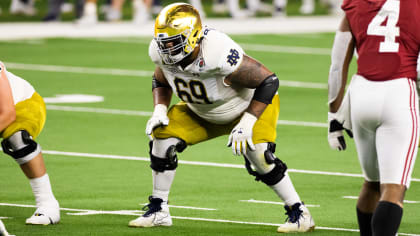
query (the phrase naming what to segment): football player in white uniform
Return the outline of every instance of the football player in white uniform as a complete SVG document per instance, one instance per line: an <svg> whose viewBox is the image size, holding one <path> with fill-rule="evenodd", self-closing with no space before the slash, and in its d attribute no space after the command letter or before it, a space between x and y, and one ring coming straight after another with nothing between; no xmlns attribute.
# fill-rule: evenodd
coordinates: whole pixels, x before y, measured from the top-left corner
<svg viewBox="0 0 420 236"><path fill-rule="evenodd" d="M40 145L35 142L35 138L39 135L43 128L46 118L46 109L45 104L42 98L28 82L6 70L4 64L0 62L0 136L2 139L1 145L4 153L8 154L17 162L24 173L29 180L36 202L37 208L32 216L26 220L26 224L46 225L58 223L60 219L60 212L58 202L54 196L51 187L49 177L46 171Z"/></svg>
<svg viewBox="0 0 420 236"><path fill-rule="evenodd" d="M130 227L172 226L168 205L168 196L177 166L177 152L181 152L189 145L193 145L226 134L230 134L227 146L231 147L234 155L243 155L248 172L267 185L285 202L288 220L278 228L278 232L303 232L312 231L315 227L314 222L308 210L299 197L288 175L286 164L274 155L275 148L276 128L279 111L279 100L277 92L279 82L276 75L259 62L245 54L241 47L225 34L210 28L202 28L201 20L198 11L188 3L174 3L164 8L156 18L154 38L150 43L149 54L156 67L153 77L153 94L155 109L146 127L146 133L151 138L150 147L151 166L153 177L153 193L149 198L148 211L142 216L129 222ZM168 109L173 92L182 100Z"/></svg>

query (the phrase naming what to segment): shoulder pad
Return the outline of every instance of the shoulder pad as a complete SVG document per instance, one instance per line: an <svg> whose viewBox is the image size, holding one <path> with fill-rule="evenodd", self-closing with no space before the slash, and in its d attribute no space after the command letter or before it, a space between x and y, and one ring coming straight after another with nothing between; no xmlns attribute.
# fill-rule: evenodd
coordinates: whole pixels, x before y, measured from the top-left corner
<svg viewBox="0 0 420 236"><path fill-rule="evenodd" d="M154 39L150 42L149 47L149 56L154 63L157 64L162 64L162 61L160 56L158 52L158 46L155 40Z"/></svg>
<svg viewBox="0 0 420 236"><path fill-rule="evenodd" d="M204 37L202 43L202 51L205 62L206 60L206 65L212 68L220 70L220 73L224 75L228 75L237 69L241 63L243 58L244 52L242 48L227 35L221 32L212 29L206 34L205 30Z"/></svg>

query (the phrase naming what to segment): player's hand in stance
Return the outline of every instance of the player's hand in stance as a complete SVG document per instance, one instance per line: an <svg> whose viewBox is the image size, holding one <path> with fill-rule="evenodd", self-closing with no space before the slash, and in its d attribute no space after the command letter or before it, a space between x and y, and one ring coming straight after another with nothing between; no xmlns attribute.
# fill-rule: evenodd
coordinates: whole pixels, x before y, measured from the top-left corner
<svg viewBox="0 0 420 236"><path fill-rule="evenodd" d="M234 155L239 155L246 154L247 147L249 147L252 151L256 150L252 140L253 128L254 125L257 120L257 117L247 112L245 112L240 121L233 129L229 137L228 143L227 146L231 146Z"/></svg>
<svg viewBox="0 0 420 236"><path fill-rule="evenodd" d="M167 115L167 106L166 106L162 104L157 104L154 109L154 111L151 118L148 121L146 127L146 133L151 141L152 139L153 141L153 137L152 135L153 129L158 127L161 126L165 126L169 124L169 119Z"/></svg>
<svg viewBox="0 0 420 236"><path fill-rule="evenodd" d="M343 133L344 129L351 138L354 136L350 130L344 128L342 124L342 123L339 122L335 113L328 112L328 141L331 148L332 149L341 151L346 149L346 144Z"/></svg>

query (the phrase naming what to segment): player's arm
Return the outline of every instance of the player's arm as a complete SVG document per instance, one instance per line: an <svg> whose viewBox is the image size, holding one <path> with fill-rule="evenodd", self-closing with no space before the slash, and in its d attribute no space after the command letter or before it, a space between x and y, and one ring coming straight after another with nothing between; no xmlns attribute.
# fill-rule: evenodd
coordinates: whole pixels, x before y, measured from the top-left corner
<svg viewBox="0 0 420 236"><path fill-rule="evenodd" d="M156 67L153 77L152 86L153 98L155 107L158 104L162 104L168 107L170 103L172 95L172 90L163 73L160 67Z"/></svg>
<svg viewBox="0 0 420 236"><path fill-rule="evenodd" d="M348 117L349 112L348 109L348 101L342 102L345 97L345 89L347 81L349 65L352 59L355 46L355 41L351 31L350 25L346 17L344 16L340 24L339 29L336 33L331 55L331 63L328 82L328 102L329 106L328 119L328 141L331 148L337 150L346 150L346 145L343 134L343 124ZM352 132L346 129L347 133L352 137ZM339 111L340 106L344 107Z"/></svg>
<svg viewBox="0 0 420 236"><path fill-rule="evenodd" d="M153 77L152 84L152 89L154 104L154 111L146 126L146 133L151 141L153 140L152 133L154 128L160 126L169 125L169 119L167 115L168 108L170 104L172 95L172 90L163 73L160 67L156 67Z"/></svg>
<svg viewBox="0 0 420 236"><path fill-rule="evenodd" d="M3 65L0 62L0 131L2 131L12 123L16 118L16 113L13 98L12 91L8 80L6 74L6 72Z"/></svg>
<svg viewBox="0 0 420 236"><path fill-rule="evenodd" d="M278 80L274 73L269 70L263 65L254 59L244 55L243 60L238 69L228 76L226 77L225 82L233 87L237 86L238 87L255 88L254 96L249 106L239 122L232 131L229 137L227 145L232 147L232 151L236 155L246 154L247 148L251 150L256 150L252 140L253 132L253 127L256 122L267 106L272 100L277 91L279 84Z"/></svg>
<svg viewBox="0 0 420 236"><path fill-rule="evenodd" d="M342 102L345 93L345 89L347 81L348 75L348 71L353 55L355 44L354 38L353 38L349 23L346 17L344 16L340 24L339 29L336 33L331 55L331 63L328 82L329 84L329 92L328 96L329 112L337 112Z"/></svg>
<svg viewBox="0 0 420 236"><path fill-rule="evenodd" d="M239 87L254 88L256 89L252 100L246 112L247 112L253 115L257 118L262 114L268 104L270 104L273 97L277 91L278 87L278 80L274 73L268 69L262 64L256 60L246 55L245 54L242 62L238 69L225 78L225 83L234 87L237 86Z"/></svg>

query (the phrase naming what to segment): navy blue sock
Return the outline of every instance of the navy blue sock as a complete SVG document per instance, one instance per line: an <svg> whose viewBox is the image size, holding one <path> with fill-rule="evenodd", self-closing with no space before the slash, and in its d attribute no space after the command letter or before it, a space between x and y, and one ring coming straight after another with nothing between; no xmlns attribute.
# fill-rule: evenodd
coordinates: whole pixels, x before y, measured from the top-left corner
<svg viewBox="0 0 420 236"><path fill-rule="evenodd" d="M390 202L384 201L380 201L373 215L372 220L372 228L374 236L395 236L397 232L402 219L403 209L398 205Z"/></svg>
<svg viewBox="0 0 420 236"><path fill-rule="evenodd" d="M372 229L371 225L373 213L365 213L360 211L358 207L357 210L357 216L360 232L360 236L372 236Z"/></svg>

